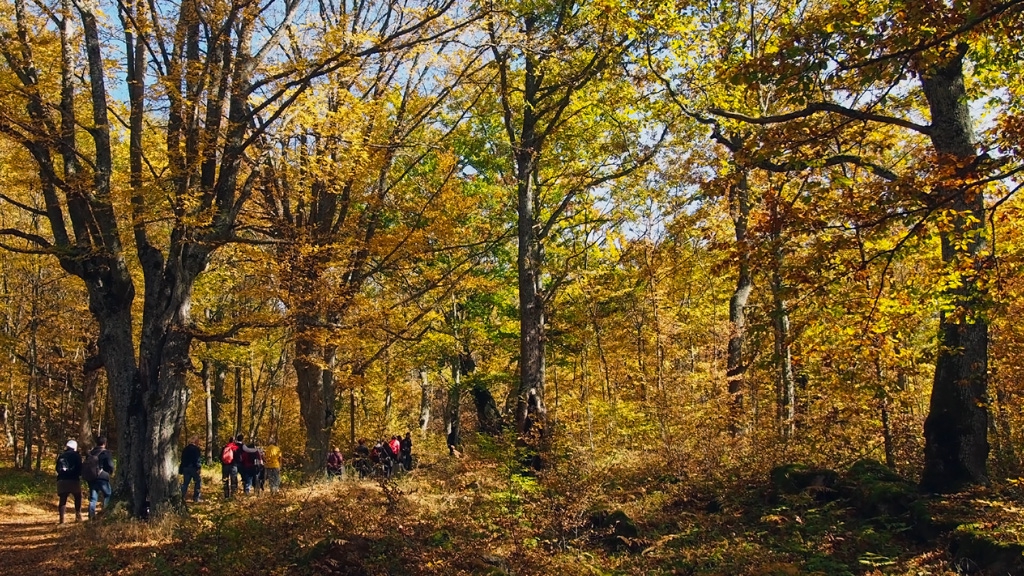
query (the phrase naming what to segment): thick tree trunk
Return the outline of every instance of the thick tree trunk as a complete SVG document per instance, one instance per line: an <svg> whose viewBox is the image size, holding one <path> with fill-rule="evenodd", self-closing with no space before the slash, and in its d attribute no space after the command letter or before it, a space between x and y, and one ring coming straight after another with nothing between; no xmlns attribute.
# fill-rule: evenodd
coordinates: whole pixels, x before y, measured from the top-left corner
<svg viewBox="0 0 1024 576"><path fill-rule="evenodd" d="M94 445L93 431L94 427L93 421L96 413L100 375L98 370L85 371L84 377L81 408L80 415L80 425L78 435L78 441L80 449L84 452L90 450Z"/></svg>
<svg viewBox="0 0 1024 576"><path fill-rule="evenodd" d="M938 188L935 194L941 209L949 209L953 228L941 231L941 257L949 272L959 272L961 285L946 291L953 309L940 312L939 345L928 417L925 422L925 459L921 482L922 490L944 493L955 492L971 485L987 484L988 424L987 374L988 366L988 325L982 310L986 293L979 283L981 253L985 245L985 208L983 190L958 188L952 185ZM922 84L931 114L931 140L938 157L939 167L952 175L968 169L976 154L969 104L964 85L963 62L966 46L960 46L955 56L921 72Z"/></svg>
<svg viewBox="0 0 1024 576"><path fill-rule="evenodd" d="M731 419L730 428L733 434L739 433L744 403L744 375L746 370L743 355L746 332L746 306L753 288L747 234L750 207L748 181L744 171L730 188L730 209L732 213L738 256L738 271L737 282L729 306L729 316L731 327L728 344L726 377L727 381L727 390L730 397Z"/></svg>
<svg viewBox="0 0 1024 576"><path fill-rule="evenodd" d="M335 361L335 349L331 346L325 346L312 341L300 334L295 342L296 354L293 364L296 371L298 392L300 403L300 413L306 433L306 437L304 470L308 473L313 473L324 467L329 450L335 417L335 390L333 372Z"/></svg>
<svg viewBox="0 0 1024 576"><path fill-rule="evenodd" d="M520 316L520 382L515 411L517 432L524 434L532 430L539 430L543 435L546 422L546 409L544 403L545 353L545 321L542 278L543 248L537 233L534 206L536 200L530 179L533 171L532 149L519 154L518 215L518 256L517 260Z"/></svg>

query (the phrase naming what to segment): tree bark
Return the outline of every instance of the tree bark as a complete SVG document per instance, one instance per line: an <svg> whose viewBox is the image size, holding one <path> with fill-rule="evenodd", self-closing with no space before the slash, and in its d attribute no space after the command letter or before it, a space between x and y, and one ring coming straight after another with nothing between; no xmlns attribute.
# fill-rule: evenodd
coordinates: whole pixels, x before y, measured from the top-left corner
<svg viewBox="0 0 1024 576"><path fill-rule="evenodd" d="M423 367L418 370L421 383L421 394L419 424L422 436L426 435L429 425L431 410L431 399L433 396L433 386L429 379L429 374Z"/></svg>
<svg viewBox="0 0 1024 576"><path fill-rule="evenodd" d="M542 278L544 256L536 212L538 201L533 183L541 141L537 132L537 119L534 111L539 99L540 79L533 56L525 58L525 84L523 116L518 148L515 152L517 190L517 219L518 249L517 262L520 320L520 381L515 412L517 433L524 434L534 426L543 433L546 422L546 409L544 403L545 354L545 317Z"/></svg>
<svg viewBox="0 0 1024 576"><path fill-rule="evenodd" d="M304 470L308 473L314 473L325 466L335 419L335 387L333 371L336 360L336 347L315 342L310 338L301 334L296 337L295 349L296 353L293 363L296 371L298 392L300 403L300 413L306 433Z"/></svg>
<svg viewBox="0 0 1024 576"><path fill-rule="evenodd" d="M457 356L452 358L451 374L452 372L452 384L448 394L447 408L445 412L446 428L446 442L450 449L456 448L461 445L461 404L462 390L460 361Z"/></svg>
<svg viewBox="0 0 1024 576"><path fill-rule="evenodd" d="M729 316L731 327L727 351L727 390L730 397L730 430L734 435L740 432L740 420L743 414L744 398L744 375L746 370L743 355L746 332L746 306L753 288L747 233L750 209L749 190L747 175L744 170L738 176L738 181L731 185L729 191L730 209L733 219L738 258L738 269L737 282L729 304Z"/></svg>
<svg viewBox="0 0 1024 576"><path fill-rule="evenodd" d="M778 211L776 198L771 208L773 222L772 239L772 261L771 284L773 303L773 328L774 352L773 356L776 372L777 419L780 432L785 439L791 437L795 430L795 416L796 394L790 347L790 329L788 307L785 296L785 289L782 271L784 255L782 247L782 222Z"/></svg>
<svg viewBox="0 0 1024 576"><path fill-rule="evenodd" d="M96 414L100 374L98 370L88 370L84 374L81 411L80 414L80 424L78 436L79 447L84 451L90 450L94 445L94 426L93 421Z"/></svg>
<svg viewBox="0 0 1024 576"><path fill-rule="evenodd" d="M234 434L240 434L243 430L243 409L244 403L243 398L244 392L242 382L242 370L240 366L235 366L234 371Z"/></svg>
<svg viewBox="0 0 1024 576"><path fill-rule="evenodd" d="M940 231L942 261L950 272L959 272L962 279L960 286L946 289L953 309L940 312L938 352L928 415L924 424L925 446L925 461L920 485L923 490L941 493L957 492L971 485L987 484L988 422L987 374L988 368L988 324L983 314L985 290L978 282L982 271L981 253L985 245L985 205L982 190L959 187L950 184L937 187L936 197L940 206L951 211L952 229ZM964 82L963 61L967 48L961 44L954 56L920 72L922 84L931 115L931 139L939 165L951 178L971 165L976 156L973 128Z"/></svg>

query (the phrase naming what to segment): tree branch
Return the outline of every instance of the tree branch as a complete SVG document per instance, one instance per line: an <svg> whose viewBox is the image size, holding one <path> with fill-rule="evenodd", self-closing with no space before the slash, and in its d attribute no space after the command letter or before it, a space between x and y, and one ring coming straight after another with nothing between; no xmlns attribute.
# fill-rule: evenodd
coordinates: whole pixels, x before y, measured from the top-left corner
<svg viewBox="0 0 1024 576"><path fill-rule="evenodd" d="M904 119L866 112L827 102L820 102L811 104L801 110L779 115L757 117L728 111L718 108L712 108L707 111L717 116L755 125L767 125L778 124L812 116L818 113L825 112L837 114L857 120L876 122L893 125L905 128L930 136L933 129L929 126L921 125Z"/></svg>

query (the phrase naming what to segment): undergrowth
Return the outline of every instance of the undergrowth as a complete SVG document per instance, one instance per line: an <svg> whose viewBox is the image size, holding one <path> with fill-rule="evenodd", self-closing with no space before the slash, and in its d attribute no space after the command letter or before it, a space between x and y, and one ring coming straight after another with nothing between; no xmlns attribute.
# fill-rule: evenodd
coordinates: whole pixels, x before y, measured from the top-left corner
<svg viewBox="0 0 1024 576"><path fill-rule="evenodd" d="M903 576L1013 573L1012 547L1021 541L1020 483L1009 483L952 498L924 500L940 529L925 539L913 526L915 516L899 512L867 513L863 502L840 493L869 494L868 488L846 487L833 494L816 490L783 491L771 483L767 469L705 471L680 459L671 465L638 451L595 456L583 451L552 449L539 473L528 466L523 448L502 440L468 448L462 458L423 454L418 469L389 483L353 479L288 486L281 495L239 496L227 502L218 497L219 483L207 481L207 502L189 507L186 515L167 515L145 523L113 516L82 528L80 542L90 573L193 575L218 574L339 574L362 575L538 574L851 575L888 575ZM979 537L990 539L1005 572L991 572L952 553L959 534L976 550ZM51 484L32 474L0 473L0 487L7 498L41 498ZM913 486L893 477L893 486Z"/></svg>

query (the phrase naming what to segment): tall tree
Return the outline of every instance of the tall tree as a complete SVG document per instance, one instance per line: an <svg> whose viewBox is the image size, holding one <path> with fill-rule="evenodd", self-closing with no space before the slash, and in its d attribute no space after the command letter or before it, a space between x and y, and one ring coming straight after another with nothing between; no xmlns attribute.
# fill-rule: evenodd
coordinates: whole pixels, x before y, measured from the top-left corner
<svg viewBox="0 0 1024 576"><path fill-rule="evenodd" d="M648 164L665 133L648 114L645 83L639 74L629 78L629 61L636 47L636 29L630 27L630 15L635 16L647 6L567 0L540 3L497 0L488 4L486 27L492 53L498 115L505 138L501 150L508 155L508 176L515 187L518 251L517 263L520 316L519 388L516 395L515 420L518 433L524 433L534 425L544 434L547 416L545 397L545 342L546 308L555 286L545 284L545 244L558 235L579 206L592 201L588 195Z"/></svg>

